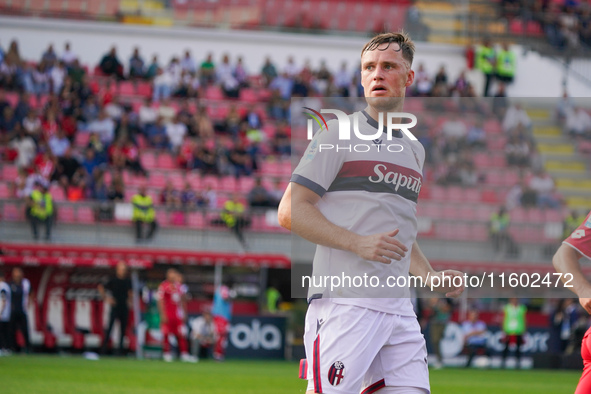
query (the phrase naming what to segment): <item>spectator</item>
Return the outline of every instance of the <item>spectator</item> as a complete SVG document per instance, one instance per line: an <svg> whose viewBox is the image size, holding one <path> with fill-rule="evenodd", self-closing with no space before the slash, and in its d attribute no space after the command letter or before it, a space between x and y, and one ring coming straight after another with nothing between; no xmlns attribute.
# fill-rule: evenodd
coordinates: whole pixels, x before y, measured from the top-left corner
<svg viewBox="0 0 591 394"><path fill-rule="evenodd" d="M278 75L278 73L275 66L271 61L271 60L268 56L265 60L265 61L264 65L261 71L261 75L264 77L265 81L265 85L268 86Z"/></svg>
<svg viewBox="0 0 591 394"><path fill-rule="evenodd" d="M49 93L49 70L43 62L34 67L31 74L32 82L32 93L39 97Z"/></svg>
<svg viewBox="0 0 591 394"><path fill-rule="evenodd" d="M171 123L166 125L166 134L172 150L173 154L178 154L178 153L183 142L184 137L187 133L187 128L185 124L181 120L179 115L176 115Z"/></svg>
<svg viewBox="0 0 591 394"><path fill-rule="evenodd" d="M58 158L64 157L66 151L70 149L71 144L64 131L60 128L57 133L49 138L48 144L51 150L52 154Z"/></svg>
<svg viewBox="0 0 591 394"><path fill-rule="evenodd" d="M131 201L133 205L132 221L134 222L136 233L136 241L140 241L143 239L151 239L153 236L157 228L157 224L155 216L154 204L151 196L147 195L146 186L140 186L138 193L133 196ZM148 225L148 233L144 235L144 226Z"/></svg>
<svg viewBox="0 0 591 394"><path fill-rule="evenodd" d="M9 143L8 147L15 150L17 152L16 163L17 167L21 168L25 168L29 167L36 155L36 146L34 140L26 134L26 130L19 126L17 129L18 133L14 139Z"/></svg>
<svg viewBox="0 0 591 394"><path fill-rule="evenodd" d="M117 57L116 47L113 46L107 54L103 56L99 64L99 67L102 73L108 76L116 76L119 80L124 79L123 74L123 67L121 63Z"/></svg>
<svg viewBox="0 0 591 394"><path fill-rule="evenodd" d="M262 208L273 207L275 206L269 193L266 188L262 184L262 178L256 178L254 187L249 191L247 198L250 207L257 207Z"/></svg>
<svg viewBox="0 0 591 394"><path fill-rule="evenodd" d="M489 225L489 233L493 243L494 250L496 253L500 253L505 249L509 250L513 242L509 233L510 219L510 215L503 206L499 210L491 215Z"/></svg>
<svg viewBox="0 0 591 394"><path fill-rule="evenodd" d="M506 112L504 117L502 126L504 131L509 134L516 130L520 125L528 129L532 127L532 121L527 113L520 104L515 104L508 108Z"/></svg>
<svg viewBox="0 0 591 394"><path fill-rule="evenodd" d="M574 104L571 97L569 97L568 92L564 91L561 99L557 102L556 109L556 117L559 122L563 122L566 121L568 115L574 112Z"/></svg>
<svg viewBox="0 0 591 394"><path fill-rule="evenodd" d="M462 121L456 113L452 113L442 126L442 134L448 139L455 139L459 141L463 141L467 134L467 128L466 124Z"/></svg>
<svg viewBox="0 0 591 394"><path fill-rule="evenodd" d="M441 65L440 68L435 76L434 81L434 86L437 85L442 84L446 86L447 86L448 82L448 78L446 70L444 65Z"/></svg>
<svg viewBox="0 0 591 394"><path fill-rule="evenodd" d="M41 61L42 62L50 66L50 67L54 65L57 61L58 59L53 47L53 44L50 44L45 52L42 54Z"/></svg>
<svg viewBox="0 0 591 394"><path fill-rule="evenodd" d="M145 74L144 65L144 61L139 52L139 47L135 47L132 55L129 61L129 79L137 78L139 79L144 78Z"/></svg>
<svg viewBox="0 0 591 394"><path fill-rule="evenodd" d="M530 164L530 148L528 143L522 139L520 139L516 136L511 136L505 147L505 153L507 164L511 166L526 167Z"/></svg>
<svg viewBox="0 0 591 394"><path fill-rule="evenodd" d="M230 165L230 170L233 175L238 178L242 175L249 176L252 172L252 161L250 156L248 153L244 144L241 140L237 140L231 149L228 153L228 161Z"/></svg>
<svg viewBox="0 0 591 394"><path fill-rule="evenodd" d="M43 224L45 227L45 240L49 241L51 237L51 229L53 218L53 202L52 197L48 190L47 186L41 182L37 182L34 189L31 194L29 200L30 223L31 222L33 237L36 241L39 237L38 230L38 224Z"/></svg>
<svg viewBox="0 0 591 394"><path fill-rule="evenodd" d="M77 55L71 50L71 46L69 42L66 42L64 47L64 51L60 60L68 67L70 67L77 59L78 61Z"/></svg>
<svg viewBox="0 0 591 394"><path fill-rule="evenodd" d="M108 117L113 120L116 121L120 120L124 113L124 109L119 100L119 96L113 96L112 101L104 106L104 110Z"/></svg>
<svg viewBox="0 0 591 394"><path fill-rule="evenodd" d="M479 176L475 169L475 168L472 162L464 162L460 164L459 176L462 186L469 187L473 187L477 185L479 180Z"/></svg>
<svg viewBox="0 0 591 394"><path fill-rule="evenodd" d="M249 86L248 77L248 73L243 63L243 59L240 55L237 60L237 63L233 70L233 75L236 80L238 83L240 88L248 87Z"/></svg>
<svg viewBox="0 0 591 394"><path fill-rule="evenodd" d="M158 110L158 115L162 117L165 124L167 124L173 121L173 119L176 115L176 109L172 104L171 100L169 98L165 98L160 104Z"/></svg>
<svg viewBox="0 0 591 394"><path fill-rule="evenodd" d="M423 63L420 63L417 70L415 79L416 93L419 96L429 96L432 88L432 84L431 79L426 71Z"/></svg>
<svg viewBox="0 0 591 394"><path fill-rule="evenodd" d="M105 110L101 109L99 113L98 118L90 123L87 128L89 132L97 133L102 144L109 146L113 142L115 135L115 122L110 118L108 116Z"/></svg>
<svg viewBox="0 0 591 394"><path fill-rule="evenodd" d="M30 98L27 92L24 91L19 94L19 99L15 108L14 109L14 115L17 121L20 123L23 121L31 109L30 103Z"/></svg>
<svg viewBox="0 0 591 394"><path fill-rule="evenodd" d="M204 191L202 195L203 199L203 203L202 207L204 207L210 210L213 210L217 208L217 193L212 187L209 183L205 188L205 193Z"/></svg>
<svg viewBox="0 0 591 394"><path fill-rule="evenodd" d="M109 278L107 283L103 285L102 283L98 285L98 290L104 303L110 305L110 312L108 325L103 338L102 353L106 354L108 344L111 338L111 333L115 320L119 321L120 332L119 341L119 346L116 355L120 355L124 354L123 341L127 331L127 325L129 313L129 309L132 302L133 294L133 290L131 281L127 276L127 264L122 260L117 263L115 276Z"/></svg>
<svg viewBox="0 0 591 394"><path fill-rule="evenodd" d="M281 200L285 191L285 187L283 187L283 186L280 179L276 178L273 183L273 188L269 191L269 195L274 207L278 207Z"/></svg>
<svg viewBox="0 0 591 394"><path fill-rule="evenodd" d="M451 313L451 306L447 299L430 298L429 302L430 306L429 319L429 333L431 345L436 357L435 362L435 368L440 369L443 365L441 353L441 342L444 336L445 328L450 319Z"/></svg>
<svg viewBox="0 0 591 394"><path fill-rule="evenodd" d="M287 60L287 63L284 68L284 75L285 73L288 78L293 78L297 75L299 74L300 70L296 64L295 63L293 56L289 56ZM326 78L321 78L324 79Z"/></svg>
<svg viewBox="0 0 591 394"><path fill-rule="evenodd" d="M591 136L591 116L583 108L579 107L575 107L568 111L566 117L565 127L565 131L572 137L587 137Z"/></svg>
<svg viewBox="0 0 591 394"><path fill-rule="evenodd" d="M124 187L122 180L118 179L118 180L113 179L111 183L111 186L108 193L108 199L113 202L122 202L125 200ZM136 223L136 227L137 229L137 225Z"/></svg>
<svg viewBox="0 0 591 394"><path fill-rule="evenodd" d="M478 119L475 124L471 126L466 136L466 141L469 146L476 149L486 149L486 134L483 127L483 123L481 119Z"/></svg>
<svg viewBox="0 0 591 394"><path fill-rule="evenodd" d="M280 122L271 142L272 148L274 153L281 156L285 158L289 157L291 154L291 141L289 127L286 122Z"/></svg>
<svg viewBox="0 0 591 394"><path fill-rule="evenodd" d="M262 119L256 108L254 104L249 104L248 108L246 113L242 119L243 122L247 122L249 128L254 129L261 129L262 127Z"/></svg>
<svg viewBox="0 0 591 394"><path fill-rule="evenodd" d="M560 207L560 202L555 195L555 185L553 179L544 169L534 174L529 183L529 187L537 193L537 206L540 208L547 208L556 209Z"/></svg>
<svg viewBox="0 0 591 394"><path fill-rule="evenodd" d="M180 193L175 189L172 183L169 179L166 183L165 187L162 191L160 195L160 203L168 208L170 208L174 206L176 200L180 198Z"/></svg>
<svg viewBox="0 0 591 394"><path fill-rule="evenodd" d="M525 305L519 303L518 298L511 298L508 304L503 307L503 330L504 336L503 341L505 345L502 355L502 368L506 367L506 359L508 355L510 345L515 345L516 359L516 368L520 368L521 352L521 348L524 343L523 337L526 332L526 319L527 309Z"/></svg>
<svg viewBox="0 0 591 394"><path fill-rule="evenodd" d="M215 65L213 61L213 56L210 52L205 60L201 63L199 73L200 71L201 85L206 87L214 83L216 76L216 70Z"/></svg>
<svg viewBox="0 0 591 394"><path fill-rule="evenodd" d="M462 330L464 334L464 338L465 346L468 350L469 354L467 362L465 366L470 367L473 359L477 352L484 352L487 356L491 356L487 345L487 326L482 320L478 320L478 310L472 310L468 312L468 319L462 323Z"/></svg>
<svg viewBox="0 0 591 394"><path fill-rule="evenodd" d="M157 74L160 67L158 63L158 59L157 55L154 55L150 64L147 68L145 74L145 79L150 80L152 80Z"/></svg>
<svg viewBox="0 0 591 394"><path fill-rule="evenodd" d="M142 130L145 132L146 128L156 123L158 115L158 111L154 108L152 99L148 97L145 100L141 107L140 107L138 112L139 124Z"/></svg>
<svg viewBox="0 0 591 394"><path fill-rule="evenodd" d="M55 94L59 94L64 84L67 74L67 70L63 62L59 61L56 66L52 67L49 75L49 80L51 87L51 91Z"/></svg>
<svg viewBox="0 0 591 394"><path fill-rule="evenodd" d="M25 278L21 267L14 267L12 270L12 280L9 285L11 292L10 296L11 302L10 324L11 328L10 337L12 341L12 346L16 351L16 334L19 330L24 338L25 346L25 352L29 353L31 349L29 332L28 315L28 308L29 302L32 302L31 297L31 285L29 280Z"/></svg>
<svg viewBox="0 0 591 394"><path fill-rule="evenodd" d="M566 350L569 342L576 328L578 317L576 301L571 298L560 299L558 307L554 312L551 317L552 330L556 332L557 348L558 354L563 354Z"/></svg>
<svg viewBox="0 0 591 394"><path fill-rule="evenodd" d="M181 69L190 73L194 73L197 71L195 62L193 59L189 50L186 50L184 56L180 62Z"/></svg>
<svg viewBox="0 0 591 394"><path fill-rule="evenodd" d="M153 101L157 103L162 99L168 99L172 94L175 82L174 78L169 69L164 70L159 68L156 75L153 80Z"/></svg>
<svg viewBox="0 0 591 394"><path fill-rule="evenodd" d="M193 189L190 183L186 181L184 189L181 192L181 197L180 195L182 207L186 210L190 210L196 207L198 201L200 197Z"/></svg>
<svg viewBox="0 0 591 394"><path fill-rule="evenodd" d="M206 308L203 311L202 315L194 319L191 323L191 328L192 350L194 356L199 360L199 358L208 358L208 352L215 343L217 338L216 330L211 311Z"/></svg>
<svg viewBox="0 0 591 394"><path fill-rule="evenodd" d="M168 139L167 131L166 127L163 122L163 118L161 116L157 116L155 124L147 125L145 134L151 146L158 149L168 149L170 146Z"/></svg>
<svg viewBox="0 0 591 394"><path fill-rule="evenodd" d="M489 38L485 38L482 45L478 46L476 52L476 68L484 74L485 80L483 95L485 97L489 97L489 89L492 81L494 77L496 61L496 54L492 44Z"/></svg>
<svg viewBox="0 0 591 394"><path fill-rule="evenodd" d="M340 96L346 97L350 97L350 89L352 82L352 77L351 73L347 69L347 62L343 61L340 69L335 75L334 83L338 91Z"/></svg>
<svg viewBox="0 0 591 394"><path fill-rule="evenodd" d="M278 312L282 297L281 298L281 293L277 289L276 283L268 287L265 293L265 308L268 313L275 314Z"/></svg>

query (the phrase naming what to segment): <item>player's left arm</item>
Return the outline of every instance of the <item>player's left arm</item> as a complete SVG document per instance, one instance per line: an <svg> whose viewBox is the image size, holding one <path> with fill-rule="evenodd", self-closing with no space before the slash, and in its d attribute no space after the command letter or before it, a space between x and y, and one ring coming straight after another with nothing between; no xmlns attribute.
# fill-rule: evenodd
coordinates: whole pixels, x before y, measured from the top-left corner
<svg viewBox="0 0 591 394"><path fill-rule="evenodd" d="M445 281L441 280L439 282L440 286L433 288L440 292L445 293L446 297L457 297L463 292L465 287L462 279L461 286L453 286L453 277L463 277L463 273L458 271L452 270L435 271L432 267L428 260L421 250L416 240L413 244L411 251L411 258L409 272L413 275L421 277L426 286L431 286L434 277L438 277L442 279L446 277ZM451 276L451 280L446 278Z"/></svg>

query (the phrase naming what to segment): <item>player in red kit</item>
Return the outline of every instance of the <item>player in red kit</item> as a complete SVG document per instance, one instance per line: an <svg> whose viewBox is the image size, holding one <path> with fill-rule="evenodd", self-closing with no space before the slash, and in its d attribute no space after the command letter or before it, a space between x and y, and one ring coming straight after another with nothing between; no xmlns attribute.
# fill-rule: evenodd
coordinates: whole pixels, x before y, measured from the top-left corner
<svg viewBox="0 0 591 394"><path fill-rule="evenodd" d="M585 277L580 268L579 259L583 257L591 259L591 211L583 223L565 240L556 253L553 259L553 265L558 272L563 274L561 278L566 285L573 286L568 288L579 296L580 303L587 312L591 315L591 284ZM575 394L586 394L591 393L591 327L586 333L583 339L581 352L584 363L584 370L576 390Z"/></svg>
<svg viewBox="0 0 591 394"><path fill-rule="evenodd" d="M169 335L172 334L176 336L181 356L181 361L188 362L196 362L196 359L188 353L188 348L186 339L182 332L186 311L180 309L184 309L183 297L184 295L179 280L180 275L176 269L167 269L166 280L161 283L158 289L158 308L160 313L161 323L161 330L163 337L163 357L164 361L169 362L173 360L170 351Z"/></svg>

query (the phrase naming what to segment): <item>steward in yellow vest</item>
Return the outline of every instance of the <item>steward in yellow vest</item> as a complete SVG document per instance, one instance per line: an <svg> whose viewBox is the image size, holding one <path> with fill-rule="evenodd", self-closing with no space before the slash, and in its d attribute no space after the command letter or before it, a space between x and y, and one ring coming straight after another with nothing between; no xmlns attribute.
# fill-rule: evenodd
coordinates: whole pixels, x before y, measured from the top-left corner
<svg viewBox="0 0 591 394"><path fill-rule="evenodd" d="M155 219L155 213L154 204L151 196L147 195L145 186L141 186L138 193L133 196L131 201L133 206L132 221L134 222L136 230L136 240L139 241L144 238L148 239L152 238L157 227L157 223ZM146 236L144 236L144 227L148 225L148 232Z"/></svg>
<svg viewBox="0 0 591 394"><path fill-rule="evenodd" d="M510 50L508 44L504 43L501 50L498 51L496 57L496 75L497 79L503 82L508 83L514 82L513 81L516 70L516 57L514 52Z"/></svg>
<svg viewBox="0 0 591 394"><path fill-rule="evenodd" d="M52 197L46 186L38 182L35 187L29 198L29 214L32 228L33 236L36 241L39 237L38 232L38 225L42 223L45 225L45 239L49 240L51 236L51 226L53 218L53 202Z"/></svg>

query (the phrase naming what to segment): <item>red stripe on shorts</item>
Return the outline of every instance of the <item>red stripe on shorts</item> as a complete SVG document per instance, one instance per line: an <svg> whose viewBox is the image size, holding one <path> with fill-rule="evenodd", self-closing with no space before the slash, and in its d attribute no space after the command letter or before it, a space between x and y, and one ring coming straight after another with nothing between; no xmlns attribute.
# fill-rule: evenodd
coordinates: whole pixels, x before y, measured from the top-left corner
<svg viewBox="0 0 591 394"><path fill-rule="evenodd" d="M364 390L363 390L361 394L372 394L381 389L385 387L385 381L386 380L382 379L369 386Z"/></svg>
<svg viewBox="0 0 591 394"><path fill-rule="evenodd" d="M314 342L313 355L313 372L314 388L316 393L322 393L321 378L320 370L319 353L319 342L320 338L319 334Z"/></svg>

